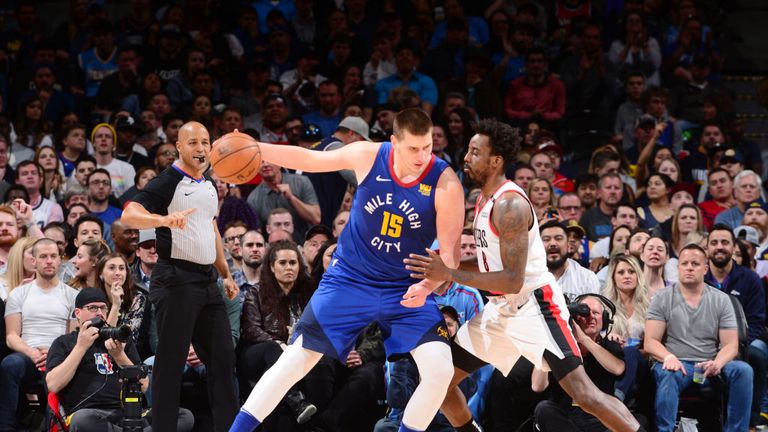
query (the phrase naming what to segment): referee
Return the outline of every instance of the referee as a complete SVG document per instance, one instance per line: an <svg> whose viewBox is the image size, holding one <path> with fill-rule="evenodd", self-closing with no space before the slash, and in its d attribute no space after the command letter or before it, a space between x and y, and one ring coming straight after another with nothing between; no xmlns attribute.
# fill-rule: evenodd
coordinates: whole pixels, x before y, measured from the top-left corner
<svg viewBox="0 0 768 432"><path fill-rule="evenodd" d="M191 341L198 356L206 366L209 398L216 430L220 432L228 431L239 409L234 380L235 359L230 326L224 303L216 283L218 275L222 275L227 295L232 299L237 295L238 289L227 266L220 234L215 220L218 209L216 188L210 177L204 175L207 168L211 145L208 131L201 123L189 122L180 127L177 145L179 160L146 185L126 208L121 221L127 226L139 229L155 228L158 261L152 273L149 298L155 306L158 341L152 379L153 431L176 431L182 375Z"/></svg>

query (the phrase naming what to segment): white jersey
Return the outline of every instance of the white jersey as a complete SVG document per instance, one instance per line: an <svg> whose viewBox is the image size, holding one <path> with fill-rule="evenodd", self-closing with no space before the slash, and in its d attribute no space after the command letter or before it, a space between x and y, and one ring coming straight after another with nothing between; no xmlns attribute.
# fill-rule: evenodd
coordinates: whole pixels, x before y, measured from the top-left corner
<svg viewBox="0 0 768 432"><path fill-rule="evenodd" d="M513 182L508 180L480 207L479 206L482 196L478 199L475 210L475 218L473 226L477 253L478 264L481 272L499 271L504 269L501 257L499 234L492 225L492 211L496 200L505 193L511 191L522 195L530 205L530 201L523 190ZM546 252L540 236L538 223L535 212L531 204L533 223L528 232L528 251L523 286L520 292L513 296L525 301L534 290L555 282L555 278L549 271L546 264Z"/></svg>

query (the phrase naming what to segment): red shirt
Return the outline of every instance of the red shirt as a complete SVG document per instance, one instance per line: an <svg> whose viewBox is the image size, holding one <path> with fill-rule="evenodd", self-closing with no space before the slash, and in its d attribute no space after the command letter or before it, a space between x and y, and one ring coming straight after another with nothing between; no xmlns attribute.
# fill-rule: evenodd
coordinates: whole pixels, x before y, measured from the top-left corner
<svg viewBox="0 0 768 432"><path fill-rule="evenodd" d="M527 76L521 76L511 82L505 98L505 110L507 117L511 119L524 120L531 118L531 111L538 111L542 113L544 120L558 120L563 117L565 110L565 88L563 82L557 78L548 76L544 84L539 86L531 86L527 81Z"/></svg>
<svg viewBox="0 0 768 432"><path fill-rule="evenodd" d="M702 217L702 221L707 230L710 230L712 226L717 215L721 212L725 210L729 209L729 207L723 207L714 200L709 200L699 203L698 205L701 211Z"/></svg>

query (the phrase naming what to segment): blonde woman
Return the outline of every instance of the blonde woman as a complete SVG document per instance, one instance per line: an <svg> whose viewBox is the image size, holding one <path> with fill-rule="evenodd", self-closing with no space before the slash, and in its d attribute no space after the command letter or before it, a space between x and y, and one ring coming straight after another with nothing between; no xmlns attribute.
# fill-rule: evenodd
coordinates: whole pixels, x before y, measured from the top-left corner
<svg viewBox="0 0 768 432"><path fill-rule="evenodd" d="M603 294L616 305L616 312L613 318L612 332L608 335L609 339L621 344L624 351L625 369L624 377L616 382L616 396L622 401L630 395L637 380L637 373L644 360L640 350L649 303L648 291L642 273L641 266L635 257L628 255L616 255L611 259L608 269L608 277Z"/></svg>
<svg viewBox="0 0 768 432"><path fill-rule="evenodd" d="M0 298L4 303L12 291L18 287L33 280L35 276L34 258L32 255L32 246L37 239L29 237L22 237L10 248L6 267L6 271L0 277Z"/></svg>
<svg viewBox="0 0 768 432"><path fill-rule="evenodd" d="M548 180L541 178L536 178L529 183L527 194L534 208L539 224L543 223L549 219L556 218L556 197L552 185Z"/></svg>
<svg viewBox="0 0 768 432"><path fill-rule="evenodd" d="M678 257L680 250L689 243L694 242L699 243L691 238L691 234L700 232L704 230L703 221L699 207L694 204L682 204L673 215L671 233L671 240L672 246L671 257Z"/></svg>

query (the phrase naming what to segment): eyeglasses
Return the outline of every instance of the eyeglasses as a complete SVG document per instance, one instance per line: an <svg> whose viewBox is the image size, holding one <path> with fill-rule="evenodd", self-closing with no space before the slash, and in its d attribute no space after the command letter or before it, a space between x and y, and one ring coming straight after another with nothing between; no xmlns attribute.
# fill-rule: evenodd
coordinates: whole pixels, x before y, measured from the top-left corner
<svg viewBox="0 0 768 432"><path fill-rule="evenodd" d="M242 235L238 235L240 236L232 236L224 237L223 240L226 243L230 243L236 241L234 240L240 241Z"/></svg>
<svg viewBox="0 0 768 432"><path fill-rule="evenodd" d="M561 211L572 212L580 210L582 208L579 206L562 206L564 207L559 207L559 208Z"/></svg>
<svg viewBox="0 0 768 432"><path fill-rule="evenodd" d="M103 186L107 186L111 185L111 184L110 180L91 180L89 183L89 185L94 185L99 186L99 185Z"/></svg>
<svg viewBox="0 0 768 432"><path fill-rule="evenodd" d="M90 306L85 306L83 309L87 310L88 312L95 313L99 311L105 312L106 313L109 309L107 305L102 306L88 305Z"/></svg>
<svg viewBox="0 0 768 432"><path fill-rule="evenodd" d="M177 158L179 157L179 153L174 151L165 151L160 154L167 157L172 157Z"/></svg>

